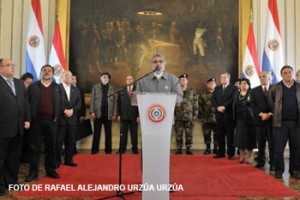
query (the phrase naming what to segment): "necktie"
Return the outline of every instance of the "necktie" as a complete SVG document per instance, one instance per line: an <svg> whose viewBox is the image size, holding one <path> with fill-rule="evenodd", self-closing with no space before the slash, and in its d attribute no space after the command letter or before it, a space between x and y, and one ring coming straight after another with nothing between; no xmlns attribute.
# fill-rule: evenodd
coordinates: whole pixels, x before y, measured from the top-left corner
<svg viewBox="0 0 300 200"><path fill-rule="evenodd" d="M223 95L226 88L225 85L222 85L222 93Z"/></svg>
<svg viewBox="0 0 300 200"><path fill-rule="evenodd" d="M128 86L128 95L131 96L131 86Z"/></svg>
<svg viewBox="0 0 300 200"><path fill-rule="evenodd" d="M16 93L14 85L13 80L7 80L9 79L6 80L9 86L12 90L14 95L16 95Z"/></svg>
<svg viewBox="0 0 300 200"><path fill-rule="evenodd" d="M264 87L263 92L264 92L264 96L267 97L268 95L268 91L266 87Z"/></svg>

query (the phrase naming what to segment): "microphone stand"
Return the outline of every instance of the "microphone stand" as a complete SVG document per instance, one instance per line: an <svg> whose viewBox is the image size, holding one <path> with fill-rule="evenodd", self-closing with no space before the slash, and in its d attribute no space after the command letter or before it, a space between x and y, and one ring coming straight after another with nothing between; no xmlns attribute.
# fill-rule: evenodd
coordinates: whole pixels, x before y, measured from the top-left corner
<svg viewBox="0 0 300 200"><path fill-rule="evenodd" d="M124 197L124 195L127 195L135 193L134 191L124 193L121 189L120 191L120 187L122 184L122 157L123 151L122 147L123 143L122 145L123 140L122 125L121 124L120 139L119 158L119 180L118 187L119 185L118 189L119 188L115 195L108 196L103 198L97 199L99 200L103 200L112 198L117 197L122 198L120 199L127 200Z"/></svg>
<svg viewBox="0 0 300 200"><path fill-rule="evenodd" d="M120 129L121 129L120 134L120 140L119 157L119 180L118 184L119 188L115 195L108 196L106 197L100 198L97 200L103 200L112 198L117 197L122 198L120 199L126 200L124 197L124 195L127 195L135 193L134 191L124 193L121 189L120 191L120 187L122 184L122 157L123 151L122 146L123 140L123 136L122 123ZM122 90L128 86L133 85L138 81L142 79L152 73L156 71L158 69L154 69L154 70L144 75L136 80L130 84L123 87L117 90L113 93L109 95L108 94L108 98L117 94Z"/></svg>
<svg viewBox="0 0 300 200"><path fill-rule="evenodd" d="M158 70L156 69L153 70L139 78L131 83L127 85L127 84L119 89L117 90L113 93L109 95L108 94L108 98L115 95L125 88L129 86L133 85L139 81L140 80L144 78L150 74L155 72L156 71Z"/></svg>

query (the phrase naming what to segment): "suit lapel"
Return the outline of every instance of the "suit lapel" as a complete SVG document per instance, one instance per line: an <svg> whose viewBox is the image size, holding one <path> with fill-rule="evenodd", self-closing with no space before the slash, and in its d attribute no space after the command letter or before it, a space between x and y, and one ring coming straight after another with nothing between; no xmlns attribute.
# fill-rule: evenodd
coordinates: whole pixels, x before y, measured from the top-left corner
<svg viewBox="0 0 300 200"><path fill-rule="evenodd" d="M70 98L69 102L72 102L70 101L74 98L75 92L75 88L72 84L70 87Z"/></svg>
<svg viewBox="0 0 300 200"><path fill-rule="evenodd" d="M18 83L17 85L17 83L14 78L14 83L16 95L14 96L18 96L18 94L22 94L20 92L21 88L20 88Z"/></svg>
<svg viewBox="0 0 300 200"><path fill-rule="evenodd" d="M11 95L15 96L12 90L6 81L7 80L3 80L5 79L1 76L0 77L0 84L4 85L2 86L6 88ZM16 85L14 81L15 87L16 90ZM17 94L17 89L16 92Z"/></svg>
<svg viewBox="0 0 300 200"><path fill-rule="evenodd" d="M61 82L61 86L63 90L63 94L64 93L66 99L68 100L66 101L69 101L68 98L66 91L62 83ZM70 96L70 98L71 98L71 97Z"/></svg>

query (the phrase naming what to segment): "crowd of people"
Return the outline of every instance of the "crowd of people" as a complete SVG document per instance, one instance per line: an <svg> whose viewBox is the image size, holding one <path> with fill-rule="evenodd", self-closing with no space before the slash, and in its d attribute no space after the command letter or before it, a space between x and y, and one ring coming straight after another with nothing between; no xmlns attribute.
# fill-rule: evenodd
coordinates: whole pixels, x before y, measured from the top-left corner
<svg viewBox="0 0 300 200"><path fill-rule="evenodd" d="M176 136L176 155L182 154L184 146L187 155L192 155L194 123L198 117L202 125L204 141L206 146L203 154L207 155L213 153L216 159L228 156L228 160L233 160L238 153L240 163L253 164L253 149L258 148L256 168L264 168L267 159L271 170L275 170L275 178L281 178L285 169L284 160L284 151L288 140L290 155L289 171L292 177L300 180L300 84L293 79L293 67L284 65L281 71L282 81L271 85L271 73L267 71L261 72L260 79L261 85L252 89L249 79L244 78L240 79L237 86L230 83L230 75L227 71L220 74L220 85L216 86L216 78L211 78L206 81L208 87L198 93L188 85L189 74L183 74L178 77L165 71L166 59L161 53L155 53L151 58L152 72L135 84L133 75L126 76L126 86L117 92L110 82L111 76L106 72L100 72L100 82L94 85L92 89L90 104L90 117L94 124L94 131L91 149L91 154L98 154L102 125L104 125L105 139L105 154L112 154L112 121L117 120L120 124L120 143L117 153L126 153L128 130L130 130L131 141L133 154L139 154L138 145L138 131L139 115L138 108L131 104L131 97L137 92L172 92L177 94L177 99L174 116L174 129ZM44 145L45 159L44 166L48 177L56 179L61 177L55 170L63 164L75 168L78 164L72 160L76 151L76 125L85 118L85 102L83 93L76 84L76 78L69 69L62 73L60 85L54 81L54 68L50 65L45 65L41 68L40 80L33 82L33 76L27 73L22 76L21 80L14 78L15 72L15 65L9 58L0 59L0 151L0 195L5 195L5 189L10 184L18 184L18 169L21 161L30 163L30 168L24 182L30 182L38 179L41 149ZM269 159L266 158L266 145L269 151ZM64 159L61 158L64 146Z"/></svg>

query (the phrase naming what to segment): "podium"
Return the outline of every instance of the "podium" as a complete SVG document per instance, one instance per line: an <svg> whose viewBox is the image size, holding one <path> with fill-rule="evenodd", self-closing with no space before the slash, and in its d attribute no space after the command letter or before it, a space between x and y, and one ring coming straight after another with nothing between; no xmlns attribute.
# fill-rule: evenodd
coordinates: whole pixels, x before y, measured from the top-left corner
<svg viewBox="0 0 300 200"><path fill-rule="evenodd" d="M141 127L142 137L142 159L143 185L142 200L169 200L169 196L170 164L170 147L172 127L175 105L177 94L169 93L137 93L137 101L139 109Z"/></svg>

